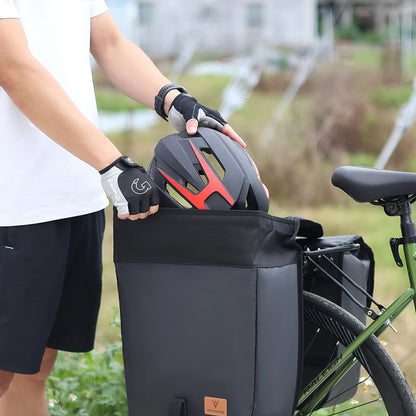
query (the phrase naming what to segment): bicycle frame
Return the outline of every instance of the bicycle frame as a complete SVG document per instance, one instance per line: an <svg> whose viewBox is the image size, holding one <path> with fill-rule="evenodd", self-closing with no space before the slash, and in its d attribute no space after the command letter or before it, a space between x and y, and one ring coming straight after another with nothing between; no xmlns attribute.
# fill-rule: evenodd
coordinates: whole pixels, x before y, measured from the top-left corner
<svg viewBox="0 0 416 416"><path fill-rule="evenodd" d="M339 355L305 387L298 402L297 413L298 416L306 415L317 408L337 382L350 370L357 360L354 354L367 339L373 335L379 337L391 324L398 315L413 301L416 310L416 228L412 216L410 202L406 202L394 215L400 215L401 219L401 223L402 237L399 242L403 247L405 258L405 264L407 269L410 285L411 286L388 307L381 311L378 317ZM398 265L403 266L398 253L393 250L393 254Z"/></svg>
<svg viewBox="0 0 416 416"><path fill-rule="evenodd" d="M411 287L415 292L416 290L416 243L405 243L403 249L404 247L405 260ZM416 297L414 300L415 309L416 311Z"/></svg>
<svg viewBox="0 0 416 416"><path fill-rule="evenodd" d="M298 415L308 414L320 404L332 388L338 381L354 364L356 360L353 354L371 335L379 336L407 306L410 302L414 301L415 293L414 289L409 288L396 300L374 321L337 357L307 386L305 387L301 396L298 402Z"/></svg>

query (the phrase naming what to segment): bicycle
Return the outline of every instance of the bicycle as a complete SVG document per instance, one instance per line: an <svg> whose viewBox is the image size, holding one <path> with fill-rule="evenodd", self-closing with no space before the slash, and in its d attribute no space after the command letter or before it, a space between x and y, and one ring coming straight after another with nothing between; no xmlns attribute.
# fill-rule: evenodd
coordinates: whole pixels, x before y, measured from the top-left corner
<svg viewBox="0 0 416 416"><path fill-rule="evenodd" d="M356 303L363 309L372 322L367 326L362 324L359 320L339 306L315 294L304 292L304 320L306 325L313 329L316 337L311 339L314 343L319 336L331 337L344 348L342 352L331 358L330 362L323 368L309 384L303 387L295 415L302 416L317 414L331 391L354 366L361 365L368 375L361 378L360 383L374 383L378 390L380 396L373 397L366 403L359 402L354 405L348 405L346 411L334 406L327 415L357 415L361 414L400 416L416 416L416 403L411 390L399 367L379 340L380 336L412 301L416 304L416 227L412 217L411 204L416 201L416 173L381 170L363 167L344 166L336 170L332 177L332 183L358 202L366 202L383 207L387 216L400 216L402 237L389 240L396 265L407 268L410 287L387 307L378 302L364 289L359 289L369 300L368 304L364 305L356 300L344 285L341 289ZM356 245L352 244L348 246L311 251L303 251L304 263L313 262L316 256L327 256L337 250L353 251L357 249ZM402 262L399 252L399 245L403 246L405 262ZM345 276L347 280L354 284L350 276ZM309 345L305 345L305 352L309 351ZM358 386L349 386L352 390ZM330 402L324 405L331 406Z"/></svg>

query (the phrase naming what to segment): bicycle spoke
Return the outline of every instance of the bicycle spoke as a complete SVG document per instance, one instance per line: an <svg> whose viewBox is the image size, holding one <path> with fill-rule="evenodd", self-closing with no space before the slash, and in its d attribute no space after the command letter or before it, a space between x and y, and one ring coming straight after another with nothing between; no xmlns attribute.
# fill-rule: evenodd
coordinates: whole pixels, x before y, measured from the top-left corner
<svg viewBox="0 0 416 416"><path fill-rule="evenodd" d="M336 411L333 413L329 413L324 416L331 416L340 415L346 412L347 412L358 409L363 407L383 400L382 397L379 397L375 399L364 403L358 403L355 405L351 407L342 410ZM334 400L346 392L355 388L364 383L371 378L369 377L365 377L367 378L363 378L356 386L349 387L351 388L345 390L335 397L334 397L330 400ZM317 407L313 409L309 412L307 416L311 416L319 407L318 405ZM339 407L338 405L334 405L334 410L336 410L335 407ZM328 406L326 407L330 407L332 406Z"/></svg>
<svg viewBox="0 0 416 416"><path fill-rule="evenodd" d="M370 378L369 376L361 379L360 380L360 381L354 385L350 387L345 389L341 392L335 396L331 398L328 402L329 404L331 401L335 401L335 400L343 395L348 392L355 389L362 384L367 382Z"/></svg>
<svg viewBox="0 0 416 416"><path fill-rule="evenodd" d="M350 410L355 410L374 403L379 401L383 401L381 397L378 398L368 402L359 404L356 406L351 407L346 409L341 410L341 411L329 414L326 416L332 416L339 415L345 412L352 411Z"/></svg>
<svg viewBox="0 0 416 416"><path fill-rule="evenodd" d="M304 358L308 354L310 349L314 343L314 342L317 338L320 332L320 328L317 328L317 329L314 334L310 342L309 343L308 347L305 349L304 354Z"/></svg>

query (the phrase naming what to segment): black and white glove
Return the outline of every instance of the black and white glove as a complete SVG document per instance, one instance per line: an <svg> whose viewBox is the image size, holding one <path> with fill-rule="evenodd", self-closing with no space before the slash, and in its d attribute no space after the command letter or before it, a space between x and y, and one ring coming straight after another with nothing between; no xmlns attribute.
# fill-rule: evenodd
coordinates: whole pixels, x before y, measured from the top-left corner
<svg viewBox="0 0 416 416"><path fill-rule="evenodd" d="M152 205L159 205L159 194L157 188L149 175L143 167L135 163L128 156L122 156L100 172L102 185L105 192L112 201L117 210L119 215L133 215L141 213L147 213Z"/></svg>
<svg viewBox="0 0 416 416"><path fill-rule="evenodd" d="M164 120L168 120L171 125L179 132L185 131L187 122L192 119L196 119L199 126L212 128L221 131L227 123L222 117L219 112L211 109L199 103L194 97L190 96L182 86L175 84L168 84L163 87L155 97L155 110ZM173 100L167 116L165 113L164 107L166 95L172 90L176 89L182 93Z"/></svg>
<svg viewBox="0 0 416 416"><path fill-rule="evenodd" d="M221 132L245 148L246 144L243 140L224 119L218 111L209 108L199 103L194 97L190 96L182 86L175 84L168 84L163 86L155 97L154 107L157 114L161 116L164 120L168 120L173 127L179 132L187 131L190 134L196 134L198 126L211 128ZM176 96L173 101L167 115L165 112L165 101L166 95L172 90L178 90L181 94ZM191 120L196 120L196 122L187 123Z"/></svg>
<svg viewBox="0 0 416 416"><path fill-rule="evenodd" d="M183 92L174 99L168 113L168 121L177 131L181 132L186 130L186 123L191 119L195 119L198 121L198 125L202 127L207 127L221 131L227 122L222 117L220 113L201 104L193 97Z"/></svg>

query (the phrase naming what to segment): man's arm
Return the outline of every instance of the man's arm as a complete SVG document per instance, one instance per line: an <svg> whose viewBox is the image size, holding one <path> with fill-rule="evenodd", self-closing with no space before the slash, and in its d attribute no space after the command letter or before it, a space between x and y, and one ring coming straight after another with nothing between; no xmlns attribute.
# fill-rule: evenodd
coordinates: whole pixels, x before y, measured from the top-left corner
<svg viewBox="0 0 416 416"><path fill-rule="evenodd" d="M91 51L97 62L106 74L115 87L133 99L145 105L150 108L154 108L154 98L162 87L170 82L157 68L150 59L141 49L124 37L109 12L93 17L91 24ZM246 146L240 136L226 123L222 129L223 133L244 146ZM179 90L172 90L166 95L164 103L164 110L167 115L173 101L179 94ZM198 122L194 117L186 122L186 128L189 134L196 133Z"/></svg>
<svg viewBox="0 0 416 416"><path fill-rule="evenodd" d="M154 108L154 98L162 87L170 82L158 69L147 55L137 46L128 40L122 33L116 24L109 12L108 12L92 18L91 29L91 52L99 65L106 74L115 87L128 96L150 108ZM177 90L172 90L167 96L165 102L165 113L169 111L170 104L179 93Z"/></svg>
<svg viewBox="0 0 416 416"><path fill-rule="evenodd" d="M128 186L123 186L119 188L118 177L135 174L135 178L147 174L141 171L139 167L117 161L122 155L109 139L80 112L55 79L34 57L30 52L22 25L18 19L0 19L0 85L6 92L14 103L38 128L64 148L99 171L106 170L102 177L103 185L107 194L115 204L130 206L122 209L123 214L118 214L120 218L133 220L147 217L149 213L155 213L158 209L157 201L154 205L148 206L158 198L128 194ZM145 177L148 182L152 179ZM111 182L112 186L107 185Z"/></svg>
<svg viewBox="0 0 416 416"><path fill-rule="evenodd" d="M40 129L48 136L66 149L98 170L103 169L119 157L120 153L110 140L81 113L66 94L55 79L33 56L29 50L23 28L19 19L0 19L0 85L6 92L18 108Z"/></svg>

